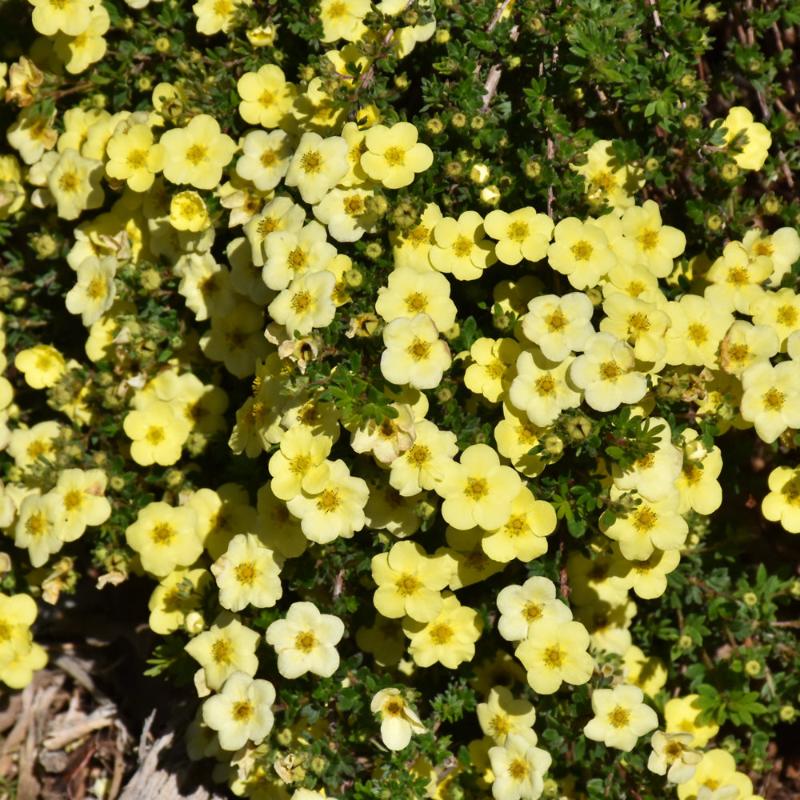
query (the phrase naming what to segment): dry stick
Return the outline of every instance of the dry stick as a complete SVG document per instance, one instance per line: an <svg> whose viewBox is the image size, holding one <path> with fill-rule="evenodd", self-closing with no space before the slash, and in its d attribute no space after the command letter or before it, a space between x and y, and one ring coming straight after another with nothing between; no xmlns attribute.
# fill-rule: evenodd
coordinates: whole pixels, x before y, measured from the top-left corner
<svg viewBox="0 0 800 800"><path fill-rule="evenodd" d="M656 0L647 0L647 5L651 8L651 12L655 28L660 29L663 27L656 4ZM670 56L669 52L666 48L662 48L662 52L666 60Z"/></svg>
<svg viewBox="0 0 800 800"><path fill-rule="evenodd" d="M504 12L512 0L504 0L499 5L496 10L486 29L486 33L491 33L498 23Z"/></svg>

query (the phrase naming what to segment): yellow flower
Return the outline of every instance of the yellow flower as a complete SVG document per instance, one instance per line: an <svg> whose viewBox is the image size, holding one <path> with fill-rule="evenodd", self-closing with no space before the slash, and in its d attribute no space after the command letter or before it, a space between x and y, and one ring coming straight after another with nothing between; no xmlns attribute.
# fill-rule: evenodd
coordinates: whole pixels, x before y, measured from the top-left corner
<svg viewBox="0 0 800 800"><path fill-rule="evenodd" d="M457 309L450 297L450 284L444 276L437 272L429 271L423 273L408 266L395 268L389 275L387 286L379 288L374 310L387 322L400 318L411 318L421 313L428 314L439 332L444 332L450 329L455 321Z"/></svg>
<svg viewBox="0 0 800 800"><path fill-rule="evenodd" d="M630 296L622 292L613 292L604 300L603 309L606 316L599 324L600 331L611 334L631 345L636 359L645 362L662 362L666 354L666 333L671 324L671 319L664 309L653 303Z"/></svg>
<svg viewBox="0 0 800 800"><path fill-rule="evenodd" d="M712 283L704 290L704 296L715 306L731 312L736 311L745 315L751 315L754 306L764 293L762 285L770 276L773 268L771 260L765 256L754 256L749 254L740 242L731 242L725 246L722 256L715 260L704 277Z"/></svg>
<svg viewBox="0 0 800 800"><path fill-rule="evenodd" d="M58 134L52 126L55 114L44 116L34 107L23 110L12 125L8 129L6 137L10 145L18 151L23 161L29 165L35 165L41 160L46 151L50 151L55 146L58 139Z"/></svg>
<svg viewBox="0 0 800 800"><path fill-rule="evenodd" d="M439 336L436 326L431 318L423 313L410 318L404 317L394 319L386 325L383 331L383 340L385 347L380 364L382 375L390 382L399 385L408 385L417 389L432 389L440 384L443 374L452 365L449 347Z"/></svg>
<svg viewBox="0 0 800 800"><path fill-rule="evenodd" d="M275 620L267 629L265 639L275 649L278 657L278 671L284 678L291 679L299 677L309 672L324 677L330 677L338 668L340 659L336 647L344 634L345 628L342 620L333 615L323 614L311 602L295 602L290 607L284 619Z"/></svg>
<svg viewBox="0 0 800 800"><path fill-rule="evenodd" d="M516 647L515 654L527 671L527 678L531 687L539 694L552 694L565 682L574 685L586 683L590 678L594 669L594 661L587 651L590 643L589 634L584 626L576 621L566 621L547 616L531 624L526 638Z"/></svg>
<svg viewBox="0 0 800 800"><path fill-rule="evenodd" d="M705 366L712 370L718 366L718 350L724 336L734 321L733 315L727 310L716 307L705 298L686 294L678 301L669 303L665 308L672 321L666 335L667 346L666 361L671 365Z"/></svg>
<svg viewBox="0 0 800 800"><path fill-rule="evenodd" d="M483 337L473 343L469 353L472 363L467 367L464 377L464 385L473 392L482 395L491 402L497 402L508 387L509 377L514 370L514 365L520 352L520 347L516 340L509 338L495 340Z"/></svg>
<svg viewBox="0 0 800 800"><path fill-rule="evenodd" d="M595 205L608 205L617 210L626 209L634 203L631 194L643 184L644 180L636 166L622 164L614 158L611 140L598 140L585 153L587 160L585 164L570 167L577 173L583 176L586 182L586 192L589 202Z"/></svg>
<svg viewBox="0 0 800 800"><path fill-rule="evenodd" d="M665 499L675 494L675 483L681 471L683 460L683 455L680 449L672 444L672 433L665 419L658 417L650 417L642 427L655 437L656 449L634 462L623 471L617 465L613 465L612 472L615 488L624 491L635 490L645 498L654 501ZM661 429L655 433L656 427Z"/></svg>
<svg viewBox="0 0 800 800"><path fill-rule="evenodd" d="M683 697L671 698L664 706L665 730L669 733L680 732L690 734L692 738L691 745L697 748L704 748L719 730L719 726L713 723L706 723L700 724L697 720L701 713L700 707L697 702L699 695L691 694Z"/></svg>
<svg viewBox="0 0 800 800"><path fill-rule="evenodd" d="M433 231L433 244L428 252L431 265L440 272L453 274L456 279L466 281L478 279L484 270L496 261L493 244L484 235L483 219L477 212L470 210L462 213L457 219L445 217L436 222Z"/></svg>
<svg viewBox="0 0 800 800"><path fill-rule="evenodd" d="M171 199L168 221L178 231L202 232L211 226L211 222L206 205L201 196L195 191L189 190L176 193Z"/></svg>
<svg viewBox="0 0 800 800"><path fill-rule="evenodd" d="M128 187L137 192L147 191L152 185L156 175L164 168L164 146L155 142L151 128L144 124L135 124L124 130L114 134L109 140L106 149L108 158L105 168L107 174L112 178L126 181Z"/></svg>
<svg viewBox="0 0 800 800"><path fill-rule="evenodd" d="M159 577L165 576L177 567L190 567L203 552L203 544L197 529L197 517L194 510L186 506L173 507L164 502L153 502L139 510L136 521L127 527L125 534L128 545L139 554L142 566L146 570Z"/></svg>
<svg viewBox="0 0 800 800"><path fill-rule="evenodd" d="M156 634L167 635L184 626L188 614L201 608L202 594L209 581L209 574L205 569L199 568L194 570L178 569L172 571L162 579L152 593L148 602L149 616L149 627Z"/></svg>
<svg viewBox="0 0 800 800"><path fill-rule="evenodd" d="M447 593L444 597L438 614L426 623L414 621L408 617L404 618L403 627L406 636L410 638L409 652L417 666L428 667L439 662L449 669L456 669L458 665L473 658L475 651L475 643L481 635L481 620L477 612L471 608L461 605L455 595Z"/></svg>
<svg viewBox="0 0 800 800"><path fill-rule="evenodd" d="M282 129L269 132L257 130L249 133L241 140L243 154L236 162L236 173L243 179L251 181L258 191L267 192L276 187L284 177L289 167L291 152L288 135Z"/></svg>
<svg viewBox="0 0 800 800"><path fill-rule="evenodd" d="M476 713L481 729L485 735L491 737L495 744L503 746L510 735L517 735L527 738L531 744L536 744L536 735L531 729L536 719L536 713L534 707L526 700L522 698L515 698L506 686L494 686L490 691L486 702L477 705Z"/></svg>
<svg viewBox="0 0 800 800"><path fill-rule="evenodd" d="M333 442L326 436L314 434L306 428L294 425L281 437L280 450L271 457L268 468L272 476L271 489L275 496L283 500L289 500L299 494L303 488L311 486L324 479L328 464L326 460Z"/></svg>
<svg viewBox="0 0 800 800"><path fill-rule="evenodd" d="M800 298L793 289L788 287L774 291L767 291L757 300L753 304L752 309L753 323L757 325L763 325L771 327L777 333L782 351L786 350L788 337L800 328Z"/></svg>
<svg viewBox="0 0 800 800"><path fill-rule="evenodd" d="M323 544L330 542L339 537L350 538L365 525L364 507L370 494L365 480L351 476L346 464L341 460L327 462L327 469L315 474L316 481L309 481L307 488L287 502L288 510L300 520L304 535L311 541Z"/></svg>
<svg viewBox="0 0 800 800"><path fill-rule="evenodd" d="M162 466L168 466L175 463L180 457L182 447L189 435L191 427L185 416L179 415L170 403L159 400L154 400L143 408L130 411L123 421L123 428L127 436L132 440L131 455L135 463L146 466L156 463Z"/></svg>
<svg viewBox="0 0 800 800"><path fill-rule="evenodd" d="M763 499L761 506L762 513L767 520L779 523L788 533L800 533L800 469L783 466L779 466L772 470L768 478L768 484L770 491Z"/></svg>
<svg viewBox="0 0 800 800"><path fill-rule="evenodd" d="M66 469L61 471L52 493L60 499L61 511L60 536L67 542L78 539L88 526L100 526L111 516L111 503L103 496L107 485L107 477L104 471L100 469L83 470L79 469Z"/></svg>
<svg viewBox="0 0 800 800"><path fill-rule="evenodd" d="M495 800L524 800L528 798L540 798L544 789L543 777L553 761L550 754L532 744L528 738L511 734L503 746L495 746L489 749L488 753L494 778L492 788L492 794Z"/></svg>
<svg viewBox="0 0 800 800"><path fill-rule="evenodd" d="M80 263L77 269L77 282L65 296L65 304L68 311L73 314L80 314L84 325L89 327L99 320L112 306L116 295L116 285L114 279L117 267L117 260L110 255L101 259L91 256Z"/></svg>
<svg viewBox="0 0 800 800"><path fill-rule="evenodd" d="M0 674L5 664L25 653L31 648L32 640L31 628L37 616L37 605L31 596L23 593L8 595L0 593Z"/></svg>
<svg viewBox="0 0 800 800"><path fill-rule="evenodd" d="M47 654L43 647L33 641L30 629L37 615L37 607L30 595L22 594L9 595L0 594L0 678L10 689L22 689L31 682L34 672L44 667L47 662Z"/></svg>
<svg viewBox="0 0 800 800"><path fill-rule="evenodd" d="M574 217L569 217L556 224L554 231L554 240L547 250L548 262L556 271L567 276L570 284L576 289L580 290L596 286L600 281L617 263L617 258L611 250L606 235L600 227L592 221L583 222Z"/></svg>
<svg viewBox="0 0 800 800"><path fill-rule="evenodd" d="M55 441L60 435L60 425L54 421L45 421L28 428L18 428L13 431L7 448L8 452L13 458L17 467L24 470L37 463L38 459L43 458L52 462L55 455Z"/></svg>
<svg viewBox="0 0 800 800"><path fill-rule="evenodd" d="M665 733L657 730L651 738L652 751L647 766L650 771L659 775L666 775L669 783L679 785L691 780L702 757L701 753L691 748L691 735L680 733Z"/></svg>
<svg viewBox="0 0 800 800"><path fill-rule="evenodd" d="M392 461L389 482L403 497L415 496L424 490L434 489L446 466L458 452L455 433L439 430L435 424L427 420L421 420L414 423L414 437L412 445Z"/></svg>
<svg viewBox="0 0 800 800"><path fill-rule="evenodd" d="M536 500L528 488L522 487L511 503L511 514L503 526L488 533L482 540L483 549L491 559L505 563L516 558L524 562L528 562L544 554L547 550L546 537L556 529L556 512L548 502Z"/></svg>
<svg viewBox="0 0 800 800"><path fill-rule="evenodd" d="M727 146L734 144L735 148L733 157L736 164L742 169L759 170L764 166L772 140L770 132L762 123L755 122L752 114L747 108L736 106L731 108L726 118L722 121L722 125L725 129L724 140Z"/></svg>
<svg viewBox="0 0 800 800"><path fill-rule="evenodd" d="M646 377L635 370L635 358L632 348L612 335L605 333L596 333L584 344L584 353L576 358L570 366L569 377L576 386L583 391L586 403L593 409L606 412L613 410L622 404L635 404L643 398L647 390Z"/></svg>
<svg viewBox="0 0 800 800"><path fill-rule="evenodd" d="M494 248L497 258L504 264L515 265L524 259L533 262L539 261L546 256L554 226L549 216L537 212L531 207L525 207L510 213L499 210L493 210L486 216L484 227L487 234L498 241Z"/></svg>
<svg viewBox="0 0 800 800"><path fill-rule="evenodd" d="M37 492L26 496L21 502L14 530L14 544L20 548L27 548L31 565L35 567L42 567L51 555L59 551L64 543L60 527L62 512L60 499L53 491L42 496Z"/></svg>
<svg viewBox="0 0 800 800"><path fill-rule="evenodd" d="M760 324L755 325L743 320L736 320L725 335L720 348L720 367L730 374L740 377L746 368L757 362L767 361L780 351L780 339L772 326Z"/></svg>
<svg viewBox="0 0 800 800"><path fill-rule="evenodd" d="M678 786L678 800L703 800L707 797L711 800L761 800L753 794L752 782L745 774L737 772L734 758L727 750L713 749L703 753L702 758L696 766L695 772L691 779Z"/></svg>
<svg viewBox="0 0 800 800"><path fill-rule="evenodd" d="M14 366L22 373L27 384L32 388L36 389L49 388L55 385L62 377L66 369L65 360L61 353L53 346L44 344L39 344L32 347L19 351L14 359Z"/></svg>
<svg viewBox="0 0 800 800"><path fill-rule="evenodd" d="M588 297L583 292L573 292L562 296L552 295L539 295L530 300L527 313L522 317L523 334L532 342L538 346L546 359L555 362L562 362L573 352L580 351L593 332L591 321L594 309Z"/></svg>
<svg viewBox="0 0 800 800"><path fill-rule="evenodd" d="M419 131L409 122L398 122L390 128L383 125L376 125L367 130L365 138L366 149L360 160L361 166L369 177L390 189L396 189L411 185L416 173L425 172L433 162L433 153L428 146L417 141Z"/></svg>
<svg viewBox="0 0 800 800"><path fill-rule="evenodd" d="M408 746L412 733L423 733L427 730L417 715L409 706L398 688L390 687L378 691L372 698L370 706L371 711L380 715L381 719L381 738L385 746L392 751L399 751Z"/></svg>
<svg viewBox="0 0 800 800"><path fill-rule="evenodd" d="M722 469L722 458L720 449L714 445L709 451L700 440L698 431L688 428L681 433L681 440L684 448L682 469L675 483L679 496L678 512L684 514L691 509L702 515L710 515L720 507L722 502L722 490L717 480Z"/></svg>
<svg viewBox="0 0 800 800"><path fill-rule="evenodd" d="M380 464L389 465L412 446L415 439L415 422L413 409L407 404L392 403L391 407L396 413L395 418L385 417L379 423L372 419L367 420L352 432L351 447L357 453L371 453Z"/></svg>
<svg viewBox="0 0 800 800"><path fill-rule="evenodd" d="M312 205L320 202L325 195L331 190L348 171L348 146L346 140L340 136L332 136L325 138L314 132L306 132L300 139L285 177L285 185L297 187L304 202Z"/></svg>
<svg viewBox="0 0 800 800"><path fill-rule="evenodd" d="M76 150L66 149L60 156L47 177L47 185L55 200L59 217L66 220L75 220L84 210L99 207L104 199L104 192L101 185L103 166L101 161L83 157Z"/></svg>
<svg viewBox="0 0 800 800"><path fill-rule="evenodd" d="M667 575L677 567L680 561L680 550L663 550L655 549L646 559L627 562L622 570L622 576L628 588L632 588L636 595L643 599L654 599L663 595L667 588Z"/></svg>
<svg viewBox="0 0 800 800"><path fill-rule="evenodd" d="M521 352L516 362L516 374L508 390L508 401L515 408L526 413L530 422L537 427L546 427L555 422L563 410L580 405L580 395L567 380L567 373L574 360L571 356L560 363L548 361L537 347L532 350Z"/></svg>
<svg viewBox="0 0 800 800"><path fill-rule="evenodd" d="M428 556L422 547L412 542L405 541L394 544L388 553L381 553L372 558L372 576L377 585L373 601L378 612L387 618L399 618L407 615L418 622L428 622L438 615L442 607L441 591L450 581L451 565L446 558Z"/></svg>
<svg viewBox="0 0 800 800"><path fill-rule="evenodd" d="M349 189L335 188L328 192L314 208L314 215L326 225L332 238L340 242L351 242L360 240L366 232L374 232L378 216L370 206L375 195L372 190L355 187Z"/></svg>
<svg viewBox="0 0 800 800"><path fill-rule="evenodd" d="M239 106L239 113L245 122L269 129L278 127L290 111L296 90L293 84L287 82L283 71L276 64L268 64L260 67L258 71L245 73L237 82L237 91L242 100Z"/></svg>
<svg viewBox="0 0 800 800"><path fill-rule="evenodd" d="M544 619L560 622L566 622L572 620L572 613L562 601L556 599L556 588L552 581L543 577L535 576L530 578L523 585L509 584L497 594L497 607L501 614L498 624L498 631L503 638L509 641L521 641L527 638L529 629L532 624Z"/></svg>
<svg viewBox="0 0 800 800"><path fill-rule="evenodd" d="M240 533L231 539L224 554L218 558L210 568L215 578L219 593L219 604L229 611L238 612L250 605L256 608L265 608L273 606L282 595L282 586L279 578L280 568L271 549L265 547L253 533Z"/></svg>
<svg viewBox="0 0 800 800"><path fill-rule="evenodd" d="M260 637L258 633L245 626L232 614L224 611L209 629L192 638L185 646L186 652L200 664L202 682L208 689L216 691L220 690L228 678L236 672L242 672L250 677L254 676L258 668L258 661L256 651Z"/></svg>
<svg viewBox="0 0 800 800"><path fill-rule="evenodd" d="M658 727L658 718L654 710L645 704L643 692L638 687L624 684L610 689L595 689L592 693L592 708L595 715L583 728L584 735L591 740L603 742L607 746L628 752L634 748L639 738Z"/></svg>
<svg viewBox="0 0 800 800"><path fill-rule="evenodd" d="M110 27L110 18L108 12L100 3L92 7L88 25L80 34L71 37L64 34L57 34L54 43L54 51L65 64L66 70L71 74L78 74L86 70L90 65L99 61L104 57L107 48L106 41L103 37Z"/></svg>
<svg viewBox="0 0 800 800"><path fill-rule="evenodd" d="M264 262L262 272L262 278L267 287L274 290L281 290L289 286L293 279L308 273L317 273L330 268L337 253L335 247L327 241L324 227L318 221L312 221L301 228L295 229L276 230L269 234L264 242Z"/></svg>
<svg viewBox="0 0 800 800"><path fill-rule="evenodd" d="M352 42L359 40L367 30L363 23L363 19L371 9L371 0L320 0L320 16L323 26L322 42L331 42L341 39Z"/></svg>
<svg viewBox="0 0 800 800"><path fill-rule="evenodd" d="M436 226L443 218L441 211L435 203L428 203L425 208L417 224L405 231L394 231L390 233L395 263L395 268L410 268L416 271L427 272L431 270L432 263L429 258L431 248L434 243L433 233Z"/></svg>
<svg viewBox="0 0 800 800"><path fill-rule="evenodd" d="M210 36L220 32L227 32L232 23L237 9L239 5L250 5L253 0L198 0L191 8L196 17L196 31Z"/></svg>
<svg viewBox="0 0 800 800"><path fill-rule="evenodd" d="M640 648L631 645L622 655L623 675L625 682L639 687L648 697L654 697L661 688L667 683L667 671L663 662L656 657L647 657Z"/></svg>
<svg viewBox="0 0 800 800"><path fill-rule="evenodd" d="M517 470L527 477L535 477L543 471L545 465L540 456L530 455L529 451L540 443L542 429L532 423L524 412L520 411L505 401L503 405L503 419L495 426L494 433L498 451L503 456L509 459Z"/></svg>
<svg viewBox="0 0 800 800"><path fill-rule="evenodd" d="M635 206L626 210L621 220L622 231L627 239L633 243L636 258L657 277L664 278L672 272L674 260L683 253L686 243L685 235L679 230L673 227L663 225L658 204L648 199L641 207Z"/></svg>
<svg viewBox="0 0 800 800"><path fill-rule="evenodd" d="M773 287L779 286L783 277L800 256L800 234L792 227L782 227L770 234L766 234L763 230L756 228L747 232L742 241L742 245L751 257L764 256L768 257L772 263L773 268L768 284Z"/></svg>
<svg viewBox="0 0 800 800"><path fill-rule="evenodd" d="M506 524L511 514L511 504L519 493L522 484L519 476L513 468L500 464L498 454L486 444L477 444L464 449L459 462L449 461L439 482L434 489L444 500L441 511L445 521L458 530L466 530L478 526L486 530L495 530Z"/></svg>
<svg viewBox="0 0 800 800"><path fill-rule="evenodd" d="M187 126L166 131L161 137L160 142L164 150L164 177L171 182L178 184L185 183L200 189L213 190L221 181L223 168L230 162L237 147L235 141L225 134L221 133L219 124L214 118L206 114L194 116Z"/></svg>
<svg viewBox="0 0 800 800"><path fill-rule="evenodd" d="M655 549L668 550L676 550L682 547L688 534L688 525L678 513L678 494L672 493L657 501L648 500L637 494L633 493L640 502L630 510L619 515L612 524L603 527L603 532L610 538L618 542L622 554L626 559L643 561L650 558ZM613 486L611 492L611 501L616 501L624 492Z"/></svg>
<svg viewBox="0 0 800 800"><path fill-rule="evenodd" d="M269 681L261 679L254 679L245 673L236 671L228 677L219 693L205 700L202 707L202 720L208 727L217 732L219 743L223 750L236 751L243 747L249 742L258 745L266 738L274 724L274 718L271 708L275 700L275 689Z"/></svg>
<svg viewBox="0 0 800 800"><path fill-rule="evenodd" d="M284 326L290 334L309 334L313 328L325 328L334 320L336 307L333 297L336 281L335 275L326 270L299 275L295 278L287 288L282 291L268 307L268 312L274 321Z"/></svg>
<svg viewBox="0 0 800 800"><path fill-rule="evenodd" d="M78 36L86 30L90 22L92 11L92 3L88 0L28 0L33 5L32 22L35 30L45 36L52 36L60 31L70 36Z"/></svg>
<svg viewBox="0 0 800 800"><path fill-rule="evenodd" d="M743 419L753 423L757 434L766 443L774 442L787 428L800 428L800 372L793 361L784 361L775 366L766 361L754 364L746 369L741 376L742 387L744 391L740 403L740 412Z"/></svg>

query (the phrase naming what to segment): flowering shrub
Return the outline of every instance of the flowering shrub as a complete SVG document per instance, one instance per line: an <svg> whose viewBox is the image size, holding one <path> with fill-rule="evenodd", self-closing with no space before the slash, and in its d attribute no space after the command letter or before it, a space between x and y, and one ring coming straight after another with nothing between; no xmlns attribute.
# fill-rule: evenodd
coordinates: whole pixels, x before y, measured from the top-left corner
<svg viewBox="0 0 800 800"><path fill-rule="evenodd" d="M12 690L26 686L57 643L36 632L37 612L68 601L76 616L85 597L146 585L150 603L131 612L149 627L147 674L173 683L197 711L185 735L187 751L235 795L254 798L660 798L742 800L757 798L797 712L800 660L791 605L800 595L795 534L800 532L800 258L795 40L796 4L609 3L602 0L381 0L213 0L28 0L0 8L9 37L0 66L6 146L0 158L1 299L0 352L0 680Z"/></svg>

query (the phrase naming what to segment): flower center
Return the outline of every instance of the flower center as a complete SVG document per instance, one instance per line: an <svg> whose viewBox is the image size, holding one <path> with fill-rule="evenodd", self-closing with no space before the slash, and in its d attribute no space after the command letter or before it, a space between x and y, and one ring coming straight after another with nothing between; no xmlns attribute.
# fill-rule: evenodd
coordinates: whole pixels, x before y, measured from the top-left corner
<svg viewBox="0 0 800 800"><path fill-rule="evenodd" d="M258 575L258 571L254 563L255 562L243 562L237 565L234 570L234 574L236 579L240 584L249 586L253 585Z"/></svg>
<svg viewBox="0 0 800 800"><path fill-rule="evenodd" d="M417 337L416 337L410 345L406 348L406 351L414 361L421 361L428 357L431 348L431 344Z"/></svg>
<svg viewBox="0 0 800 800"><path fill-rule="evenodd" d="M617 362L613 360L602 362L599 368L599 372L602 379L613 383L619 378L622 373L622 371Z"/></svg>
<svg viewBox="0 0 800 800"><path fill-rule="evenodd" d="M321 170L322 162L321 154L315 150L309 150L301 156L300 166L303 171L308 174L316 174Z"/></svg>
<svg viewBox="0 0 800 800"><path fill-rule="evenodd" d="M654 250L657 246L659 237L658 232L651 229L645 229L639 234L638 239L641 249L647 252Z"/></svg>
<svg viewBox="0 0 800 800"><path fill-rule="evenodd" d="M440 645L446 644L454 637L454 632L450 625L443 623L436 623L430 627L429 635L435 644Z"/></svg>
<svg viewBox="0 0 800 800"><path fill-rule="evenodd" d="M591 258L594 249L590 243L584 240L579 240L570 247L573 257L578 261L587 261Z"/></svg>
<svg viewBox="0 0 800 800"><path fill-rule="evenodd" d="M396 589L399 595L403 597L407 597L413 595L420 589L422 585L418 579L413 575L409 573L402 573L397 579L395 583Z"/></svg>
<svg viewBox="0 0 800 800"><path fill-rule="evenodd" d="M564 662L564 652L558 644L545 648L543 655L543 662L545 666L551 669L561 668Z"/></svg>
<svg viewBox="0 0 800 800"><path fill-rule="evenodd" d="M486 480L482 478L469 477L466 482L464 493L468 498L477 502L488 495L488 484Z"/></svg>
<svg viewBox="0 0 800 800"><path fill-rule="evenodd" d="M507 233L509 239L519 243L523 242L529 236L529 228L528 224L522 221L514 221L509 227Z"/></svg>
<svg viewBox="0 0 800 800"><path fill-rule="evenodd" d="M649 506L642 506L633 513L633 524L638 533L645 533L651 530L655 525L658 518L656 513Z"/></svg>
<svg viewBox="0 0 800 800"><path fill-rule="evenodd" d="M232 716L235 721L241 723L247 723L252 717L255 710L253 705L248 701L237 701L232 708Z"/></svg>
<svg viewBox="0 0 800 800"><path fill-rule="evenodd" d="M778 412L783 408L785 401L785 395L777 389L773 387L763 394L762 398L764 406L768 411Z"/></svg>
<svg viewBox="0 0 800 800"><path fill-rule="evenodd" d="M164 546L169 545L175 537L177 533L174 527L167 523L157 523L152 529L150 536L154 544Z"/></svg>
<svg viewBox="0 0 800 800"><path fill-rule="evenodd" d="M620 706L616 706L608 715L608 720L612 727L619 729L626 727L630 720L630 711Z"/></svg>
<svg viewBox="0 0 800 800"><path fill-rule="evenodd" d="M452 248L455 254L459 258L464 258L470 255L474 242L464 235L459 235L454 242Z"/></svg>
<svg viewBox="0 0 800 800"><path fill-rule="evenodd" d="M295 638L295 648L300 651L307 654L311 652L317 644L317 640L315 634L311 631L302 631L297 634Z"/></svg>
<svg viewBox="0 0 800 800"><path fill-rule="evenodd" d="M186 158L192 165L197 166L204 160L206 159L208 152L207 148L203 145L196 143L189 147L189 148L186 152Z"/></svg>
<svg viewBox="0 0 800 800"><path fill-rule="evenodd" d="M519 783L528 777L529 769L527 762L520 758L515 758L508 764L508 771L511 778Z"/></svg>
<svg viewBox="0 0 800 800"><path fill-rule="evenodd" d="M331 513L337 510L342 504L342 500L339 493L336 489L324 489L316 500L316 507L324 513Z"/></svg>
<svg viewBox="0 0 800 800"><path fill-rule="evenodd" d="M414 313L418 313L422 312L427 308L428 302L426 295L415 291L406 296L404 302L408 311Z"/></svg>
<svg viewBox="0 0 800 800"><path fill-rule="evenodd" d="M404 164L405 158L405 153L402 148L395 146L391 146L385 151L384 156L387 163L391 166L399 166Z"/></svg>

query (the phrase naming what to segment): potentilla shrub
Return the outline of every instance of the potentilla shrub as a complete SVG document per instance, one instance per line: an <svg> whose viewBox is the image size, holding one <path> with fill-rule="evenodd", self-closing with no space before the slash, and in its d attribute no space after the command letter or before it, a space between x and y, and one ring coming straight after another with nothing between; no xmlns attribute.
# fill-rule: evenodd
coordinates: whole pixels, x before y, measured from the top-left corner
<svg viewBox="0 0 800 800"><path fill-rule="evenodd" d="M29 0L0 10L8 37L0 66L6 146L1 157L0 487L0 681L20 690L48 660L35 620L43 605L114 593L128 581L148 584L152 655L141 669L182 686L197 710L184 738L190 759L206 759L234 795L265 800L332 798L656 798L753 800L795 714L800 661L790 605L800 595L795 534L800 532L800 326L796 95L790 94L795 5L730 4L419 0L239 1Z"/></svg>

